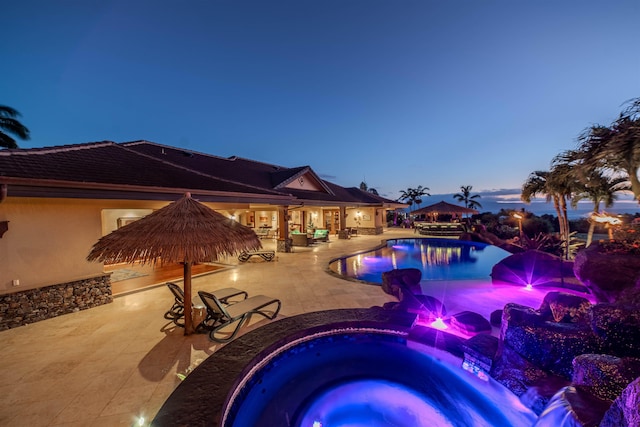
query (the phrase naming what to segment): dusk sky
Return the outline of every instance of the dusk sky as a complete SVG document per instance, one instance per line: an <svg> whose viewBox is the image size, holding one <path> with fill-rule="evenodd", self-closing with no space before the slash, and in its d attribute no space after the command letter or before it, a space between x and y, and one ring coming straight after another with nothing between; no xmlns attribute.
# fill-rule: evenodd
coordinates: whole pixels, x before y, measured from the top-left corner
<svg viewBox="0 0 640 427"><path fill-rule="evenodd" d="M142 139L226 157L234 155L290 167L309 165L323 178L346 187L358 186L362 180L388 198L398 198L400 190L423 185L433 194L455 193L465 184L488 199L491 191L515 195L532 170L548 170L552 158L563 150L575 148L577 135L593 124L610 125L630 98L640 97L640 1L461 0L275 1L156 0L44 1L25 0L5 3L2 9L0 103L17 109L31 132L31 141L17 141L22 149L108 140L122 142Z"/></svg>

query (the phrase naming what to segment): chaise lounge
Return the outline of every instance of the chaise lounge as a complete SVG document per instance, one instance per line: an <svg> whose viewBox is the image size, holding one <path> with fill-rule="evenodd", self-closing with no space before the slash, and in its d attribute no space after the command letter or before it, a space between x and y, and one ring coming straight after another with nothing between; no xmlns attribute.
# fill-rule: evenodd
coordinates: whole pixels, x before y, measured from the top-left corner
<svg viewBox="0 0 640 427"><path fill-rule="evenodd" d="M174 297L174 302L170 309L164 314L164 318L171 321L178 326L184 327L184 321L180 321L184 316L184 292L179 286L171 282L167 282L166 285L172 293ZM224 304L229 304L231 299L235 297L240 297L241 299L245 299L249 296L247 292L234 288L230 287L213 291L212 294L216 295L219 301Z"/></svg>
<svg viewBox="0 0 640 427"><path fill-rule="evenodd" d="M212 293L200 291L198 293L207 310L207 318L203 321L202 326L210 331L209 334L211 340L220 343L226 343L234 339L244 324L248 322L252 315L257 313L272 321L277 315L281 307L281 301L277 299L263 295L252 296L240 302L230 305L226 305ZM275 310L271 311L263 310L271 305L276 305ZM227 332L223 332L222 330L235 324L234 328Z"/></svg>

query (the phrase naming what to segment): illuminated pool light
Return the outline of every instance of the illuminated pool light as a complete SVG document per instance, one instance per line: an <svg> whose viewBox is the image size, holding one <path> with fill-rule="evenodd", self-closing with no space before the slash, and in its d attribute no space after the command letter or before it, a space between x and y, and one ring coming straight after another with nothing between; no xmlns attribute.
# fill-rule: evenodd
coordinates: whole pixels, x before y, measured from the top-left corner
<svg viewBox="0 0 640 427"><path fill-rule="evenodd" d="M327 426L362 426L373 427L396 426L426 427L451 425L437 408L436 406L425 400L421 394L410 388L390 381L370 379L366 380L346 382L330 389L316 398L305 413L299 425L321 427L325 422ZM310 424L309 420L317 420Z"/></svg>
<svg viewBox="0 0 640 427"><path fill-rule="evenodd" d="M446 325L441 317L439 317L431 323L430 326L436 329L443 330L448 329L448 326Z"/></svg>

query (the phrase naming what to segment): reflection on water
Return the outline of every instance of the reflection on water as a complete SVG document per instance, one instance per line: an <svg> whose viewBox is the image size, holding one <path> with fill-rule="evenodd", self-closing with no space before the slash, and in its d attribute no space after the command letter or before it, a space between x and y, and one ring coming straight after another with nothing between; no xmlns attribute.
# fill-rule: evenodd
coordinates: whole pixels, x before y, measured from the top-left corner
<svg viewBox="0 0 640 427"><path fill-rule="evenodd" d="M409 268L416 268L422 270L422 280L453 280L485 278L489 276L493 266L510 254L495 246L474 242L445 239L418 238L416 239L401 239L389 240L385 246L370 252L353 255L333 262L329 267L335 272L344 276L375 283L382 283L381 274L394 269Z"/></svg>

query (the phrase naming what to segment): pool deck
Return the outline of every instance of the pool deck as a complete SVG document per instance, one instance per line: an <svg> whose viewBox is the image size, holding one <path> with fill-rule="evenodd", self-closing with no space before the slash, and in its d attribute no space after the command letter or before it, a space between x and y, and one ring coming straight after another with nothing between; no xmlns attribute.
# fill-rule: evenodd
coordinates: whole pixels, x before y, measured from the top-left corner
<svg viewBox="0 0 640 427"><path fill-rule="evenodd" d="M183 331L162 317L174 300L165 285L116 297L111 304L0 332L1 375L0 426L131 426L142 416L148 424L180 381L179 376L187 374L222 345L211 342L206 334L183 336ZM383 240L402 237L415 238L414 230L386 229L382 235L372 236L360 235L348 240L339 240L333 235L328 243L321 242L309 247L295 247L293 253L277 253L274 262L265 262L256 256L244 264L233 258L220 261L228 267L193 279L193 291L210 290L232 286L245 290L251 295L265 294L282 300L282 309L277 319L324 310L380 306L396 299L375 286L344 280L327 273L328 262L335 258L375 247ZM433 295L443 301L450 315L465 310L472 310L488 317L491 312L502 308L506 302L515 302L537 308L545 294L554 288L527 290L512 285L493 286L489 280L474 280L461 283L438 282L433 284ZM260 316L254 316L253 323L242 330L246 332L269 322ZM264 249L275 249L275 241L263 240Z"/></svg>

